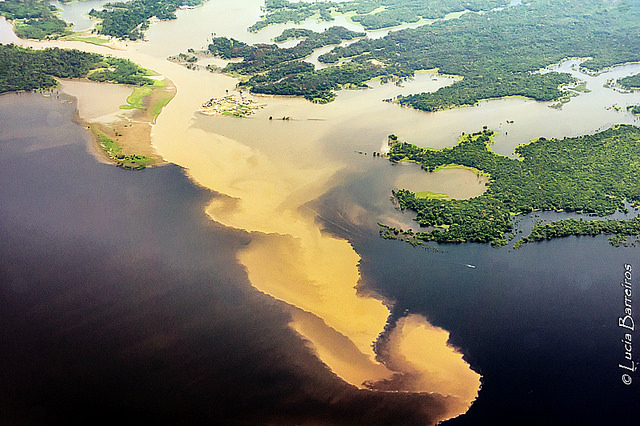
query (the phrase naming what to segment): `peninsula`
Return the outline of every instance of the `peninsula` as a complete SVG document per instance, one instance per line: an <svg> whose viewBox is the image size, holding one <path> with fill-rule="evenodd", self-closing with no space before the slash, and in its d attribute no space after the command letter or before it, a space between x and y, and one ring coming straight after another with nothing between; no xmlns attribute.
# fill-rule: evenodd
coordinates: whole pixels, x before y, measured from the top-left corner
<svg viewBox="0 0 640 426"><path fill-rule="evenodd" d="M384 227L381 232L385 238L406 238L414 242L431 241L446 243L479 242L500 246L509 243L504 235L514 231L512 217L535 211L565 211L586 214L585 220L572 219L536 225L530 235L517 242L516 247L527 242L572 235L616 234L611 243L622 244L626 236L640 236L640 223L639 219L598 221L588 216L607 216L619 211L627 211L626 203L637 209L640 205L640 188L637 183L637 177L640 173L640 155L637 148L640 143L640 128L628 125L616 125L600 133L572 138L556 139L540 138L515 149L518 158L509 158L492 152L489 147L493 142L494 131L486 130L461 136L457 146L438 150L418 147L401 141L392 146L389 155L391 161L412 161L420 164L425 171L430 172L442 166L454 165L472 168L490 176L487 191L480 196L467 200L448 200L437 197L419 196L402 188L393 192L401 208L416 211L416 222L429 229L424 232L407 231Z"/></svg>
<svg viewBox="0 0 640 426"><path fill-rule="evenodd" d="M128 103L120 108L134 110L128 119L107 123L88 123L97 145L108 161L122 168L136 170L163 163L162 158L154 153L150 144L150 127L163 107L171 100L175 93L175 87L167 80L152 79L153 73L140 67L128 60L104 56L72 49L51 48L42 50L25 49L14 45L0 45L0 93L23 91L50 91L59 85L57 79L82 79L95 82L106 82L126 85L132 88L132 93L127 99Z"/></svg>

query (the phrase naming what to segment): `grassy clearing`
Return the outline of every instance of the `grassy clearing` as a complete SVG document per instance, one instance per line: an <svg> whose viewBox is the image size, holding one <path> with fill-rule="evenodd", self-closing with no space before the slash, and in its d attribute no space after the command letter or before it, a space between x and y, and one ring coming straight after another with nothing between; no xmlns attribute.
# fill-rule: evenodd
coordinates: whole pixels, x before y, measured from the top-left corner
<svg viewBox="0 0 640 426"><path fill-rule="evenodd" d="M155 124L156 119L162 110L163 107L165 106L172 100L173 96L171 95L167 95L167 96L162 98L151 107L152 120Z"/></svg>
<svg viewBox="0 0 640 426"><path fill-rule="evenodd" d="M74 33L68 36L64 37L64 40L84 42L90 44L98 45L102 45L108 43L109 39L101 37L95 36L86 36Z"/></svg>
<svg viewBox="0 0 640 426"><path fill-rule="evenodd" d="M131 95L127 99L127 104L119 106L122 109L145 109L143 102L144 98L150 95L153 90L153 86L143 86L141 87L135 87Z"/></svg>
<svg viewBox="0 0 640 426"><path fill-rule="evenodd" d="M149 85L134 87L132 94L127 98L127 104L120 106L120 109L147 109L144 105L144 98L145 98L152 94L152 93L155 88L166 87L166 82L158 80L154 80L153 85ZM169 99L160 108L168 103ZM154 113L154 118L158 115ZM159 115L159 109L158 112Z"/></svg>
<svg viewBox="0 0 640 426"><path fill-rule="evenodd" d="M450 198L447 194L443 193L437 193L429 191L421 191L415 193L415 198L425 199L429 198L430 199L446 199Z"/></svg>
<svg viewBox="0 0 640 426"><path fill-rule="evenodd" d="M490 175L486 172L480 170L476 168L462 165L452 164L449 164L445 165L439 166L434 169L434 172L445 169L463 169L468 170L472 172L477 176L484 176L490 178Z"/></svg>
<svg viewBox="0 0 640 426"><path fill-rule="evenodd" d="M570 88L570 90L571 90L582 93L588 93L592 91L586 88L586 82L581 82L581 83L574 87Z"/></svg>

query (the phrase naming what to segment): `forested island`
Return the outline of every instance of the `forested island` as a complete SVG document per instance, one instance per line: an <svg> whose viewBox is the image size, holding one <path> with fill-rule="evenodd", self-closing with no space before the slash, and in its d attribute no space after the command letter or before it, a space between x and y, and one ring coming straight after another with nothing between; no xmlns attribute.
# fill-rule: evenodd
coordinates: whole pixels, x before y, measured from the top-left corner
<svg viewBox="0 0 640 426"><path fill-rule="evenodd" d="M625 77L617 80L617 83L623 88L629 90L639 90L640 88L640 74L636 74L634 75Z"/></svg>
<svg viewBox="0 0 640 426"><path fill-rule="evenodd" d="M344 85L352 87L366 87L365 82L381 74L382 67L369 63L365 66L346 65L341 67L332 67L325 70L315 71L315 66L302 60L316 49L324 46L338 44L342 42L366 35L339 27L332 27L321 33L303 29L286 29L275 41L284 41L293 38L302 40L295 46L290 48L281 48L274 44L261 44L250 46L240 41L223 37L215 37L207 48L210 53L225 59L242 58L242 62L231 62L222 71L242 77L239 87L249 88L252 93L302 96L316 102L327 102L334 99L333 91Z"/></svg>
<svg viewBox="0 0 640 426"><path fill-rule="evenodd" d="M637 181L640 171L640 128L628 125L616 125L600 133L571 138L557 139L541 138L515 149L516 159L505 157L492 152L489 147L493 142L494 133L489 130L461 136L458 144L452 148L438 149L421 148L405 142L400 142L392 146L389 156L391 161L413 161L429 172L444 166L456 165L471 168L490 176L487 190L483 195L467 200L448 200L440 198L422 198L404 189L393 191L401 209L416 211L416 220L422 227L430 227L428 231L415 233L383 227L382 236L393 238L401 235L413 241L433 241L446 243L479 242L500 246L508 243L505 234L515 231L512 221L514 216L536 211L569 211L594 216L606 216L618 211L626 211L625 202L640 208L640 186ZM614 242L621 243L626 235L640 235L640 223L639 219L598 221L569 220L536 225L530 235L516 243L516 247L526 242L569 235L617 234Z"/></svg>
<svg viewBox="0 0 640 426"><path fill-rule="evenodd" d="M4 0L0 2L0 14L13 22L15 32L18 37L35 39L56 38L69 34L71 32L68 24L57 16L57 8L45 0Z"/></svg>
<svg viewBox="0 0 640 426"><path fill-rule="evenodd" d="M299 21L314 16L311 11L328 10L332 13L357 13L351 19L361 16L385 17L392 12L412 17L400 21L411 22L427 17L436 17L455 10L487 10L482 13L468 12L455 19L441 20L415 28L392 32L382 39L363 38L347 46L337 47L320 57L319 61L332 66L318 70L302 60L311 44L307 40L317 37L309 33L299 33L306 44L290 48L300 53L289 60L277 46L265 45L247 47L234 40L218 39L212 45L211 52L226 57L249 57L239 64L231 64L224 70L251 76L252 81L242 83L255 93L303 96L314 101L331 101L334 97L334 91L346 87L365 87L369 79L380 77L385 81L405 79L420 70L435 70L444 74L461 76L460 81L431 93L424 93L395 98L400 104L427 111L435 111L454 107L475 105L479 100L511 96L521 96L541 101L555 101L568 97L562 86L577 82L569 74L538 71L569 57L588 58L581 65L589 72L622 63L640 60L640 20L639 14L624 1L611 3L595 0L558 2L549 0L534 0L525 4L494 2L437 2L439 11L417 12L421 8L434 8L433 3L428 6L391 0L352 1L339 4L291 2L280 0L271 0L266 3L266 16L253 31L269 23ZM254 67L256 53L273 58L284 58L285 62L261 63L259 68ZM224 54L225 46L233 51L232 56ZM330 18L324 11L318 16Z"/></svg>
<svg viewBox="0 0 640 426"><path fill-rule="evenodd" d="M143 38L145 30L149 27L150 19L154 17L161 20L168 20L176 18L175 12L182 6L190 7L200 5L203 0L128 0L130 1L108 3L100 10L92 10L89 15L101 21L96 26L96 33L122 39L137 40ZM46 0L2 0L0 4L0 14L13 22L15 33L22 38L42 39L57 38L71 34L71 29L69 25L57 16L57 8Z"/></svg>
<svg viewBox="0 0 640 426"><path fill-rule="evenodd" d="M201 4L203 0L132 0L125 2L119 2L107 3L102 10L97 10L93 9L89 15L102 21L96 29L99 34L111 36L123 39L135 40L142 39L145 31L149 26L149 20L154 17L161 20L170 20L176 18L175 11L182 6L196 6Z"/></svg>

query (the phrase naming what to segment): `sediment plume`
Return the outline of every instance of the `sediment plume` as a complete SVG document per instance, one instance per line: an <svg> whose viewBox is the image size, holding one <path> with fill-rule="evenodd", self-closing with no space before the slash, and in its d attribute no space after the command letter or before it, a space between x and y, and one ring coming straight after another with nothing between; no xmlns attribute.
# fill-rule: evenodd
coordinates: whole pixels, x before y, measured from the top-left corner
<svg viewBox="0 0 640 426"><path fill-rule="evenodd" d="M171 79L177 88L176 96L162 111L151 131L152 143L161 157L184 167L195 182L220 194L207 209L208 216L221 224L251 233L251 242L237 254L237 259L245 268L251 284L258 290L284 302L291 313L291 327L301 335L321 360L337 375L354 386L377 390L442 394L450 404L445 417L450 418L464 412L474 400L480 387L480 376L471 369L457 350L448 344L449 333L428 323L424 316L412 315L398 320L387 336L387 358L383 359L372 350L389 319L390 310L380 298L365 292L358 270L359 257L348 241L323 233L314 214L302 206L319 197L336 184L332 179L344 166L327 154L324 140L336 124L363 113L352 105L338 102L328 105L314 105L300 99L268 99L265 110L246 122L238 118L232 134L222 134L194 127L194 113L204 101L234 89L235 80L224 75L190 71L144 51L153 51L153 39L146 45L133 44L125 50L111 53L128 58ZM322 121L269 122L267 116L323 117ZM380 110L368 107L369 120L375 120L375 114L384 114L392 106L382 105ZM268 146L257 146L254 139L262 139ZM101 51L105 50L93 46L88 50ZM235 118L213 117L216 121Z"/></svg>

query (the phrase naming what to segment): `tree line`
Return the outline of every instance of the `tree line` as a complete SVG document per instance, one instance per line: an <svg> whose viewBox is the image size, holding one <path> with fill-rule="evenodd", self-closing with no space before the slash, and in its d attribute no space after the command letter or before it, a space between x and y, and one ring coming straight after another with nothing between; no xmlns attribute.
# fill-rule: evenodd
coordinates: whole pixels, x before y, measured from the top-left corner
<svg viewBox="0 0 640 426"><path fill-rule="evenodd" d="M618 84L625 89L630 90L640 89L640 74L636 74L634 75L625 77L617 80Z"/></svg>
<svg viewBox="0 0 640 426"><path fill-rule="evenodd" d="M455 164L474 168L490 175L487 191L480 196L467 200L453 200L418 198L412 192L402 189L393 192L401 208L416 211L416 221L422 226L433 228L429 231L415 235L418 239L442 242L490 242L496 245L507 244L503 234L513 231L511 216L536 211L570 211L602 217L618 211L626 211L625 201L636 207L640 207L640 185L636 179L640 174L640 128L628 125L618 125L597 134L563 139L539 139L516 149L517 160L493 153L488 147L492 142L493 132L487 130L469 135L463 135L455 147L437 150L417 147L406 142L394 144L388 157L393 161L416 161L427 171L433 171L439 166ZM609 228L601 228L603 233Z"/></svg>
<svg viewBox="0 0 640 426"><path fill-rule="evenodd" d="M437 19L442 18L451 13L465 11L486 11L501 7L505 7L510 4L510 0L449 0L427 1L387 0L353 0L346 2L293 2L286 0L266 0L264 8L265 13L262 19L248 29L251 31L256 32L271 24L300 23L307 19L315 17L323 21L334 21L332 13L352 13L351 20L360 24L367 30L373 30L393 27L404 24L417 22L423 19Z"/></svg>
<svg viewBox="0 0 640 426"><path fill-rule="evenodd" d="M251 77L238 84L254 93L303 96L308 99L317 102L328 102L334 99L333 92L343 86L356 87L366 87L365 82L384 73L383 68L369 62L363 63L354 62L340 67L331 67L316 71L313 65L302 60L308 56L317 48L364 36L364 33L353 32L342 27L332 27L320 33L309 30L288 29L275 39L283 41L293 38L303 39L295 46L290 48L281 48L274 44L264 44L250 45L234 39L223 37L214 38L208 48L208 52L226 59L242 58L242 62L230 62L222 71Z"/></svg>
<svg viewBox="0 0 640 426"><path fill-rule="evenodd" d="M363 38L346 46L338 46L318 59L330 67L319 70L300 64L290 64L323 44L316 33L299 29L286 30L277 40L299 37L306 40L294 48L280 49L272 45L246 46L237 41L221 39L214 41L211 51L223 57L245 57L241 63L229 65L226 71L252 76L253 80L244 84L259 93L305 96L309 99L332 100L334 91L342 87L363 87L366 83L360 76L381 77L383 81L404 79L413 76L417 70L438 69L440 73L461 76L461 80L435 91L396 98L400 104L422 110L431 111L476 104L479 100L510 96L521 96L542 101L556 101L568 96L561 87L576 81L568 74L537 71L567 57L591 57L581 65L591 71L621 63L640 60L640 51L634 47L640 45L640 16L624 1L610 3L596 0L569 0L562 2L550 0L536 0L508 7L498 2L404 2L393 0L356 0L339 4L298 2L292 3L285 0L269 0L265 5L266 17L276 16L275 11L298 11L330 7L332 11L355 11L354 19L361 15L383 16L386 12L408 7L417 16L424 18L459 9L476 10L491 6L485 13L467 13L456 19L438 21L421 27L392 32L380 39ZM419 8L440 8L436 11L418 13Z"/></svg>
<svg viewBox="0 0 640 426"><path fill-rule="evenodd" d="M49 38L56 38L71 33L68 24L57 16L57 8L49 3L45 0L5 0L0 2L0 15L4 16L9 20L13 21L15 34L22 38L42 39Z"/></svg>
<svg viewBox="0 0 640 426"><path fill-rule="evenodd" d="M97 81L107 81L116 83L140 85L153 84L153 80L144 77L147 71L127 60L107 57L97 54L71 49L50 48L42 50L27 49L10 44L0 46L0 93L23 90L28 91L43 90L53 88L58 84L54 78L88 78Z"/></svg>
<svg viewBox="0 0 640 426"><path fill-rule="evenodd" d="M107 3L102 9L98 10L92 9L88 15L100 19L101 23L98 29L98 33L123 39L136 40L143 38L144 31L149 28L149 20L153 17L162 20L170 20L176 18L175 12L181 5L192 6L196 6L201 4L203 0L132 0L125 2L119 2Z"/></svg>
<svg viewBox="0 0 640 426"><path fill-rule="evenodd" d="M561 2L549 0L534 0L520 5L481 14L468 13L457 19L436 22L416 28L393 32L381 39L364 39L345 47L337 47L319 58L323 63L333 64L341 60L370 59L382 64L388 69L390 74L411 75L417 70L437 68L441 73L462 76L462 80L432 93L422 93L400 99L401 104L430 111L461 105L472 105L480 100L501 96L521 95L540 100L556 100L564 95L557 88L572 78L551 73L539 74L535 72L568 57L591 57L581 65L592 71L617 64L640 60L640 17L625 1L610 3L594 0L569 0Z"/></svg>

